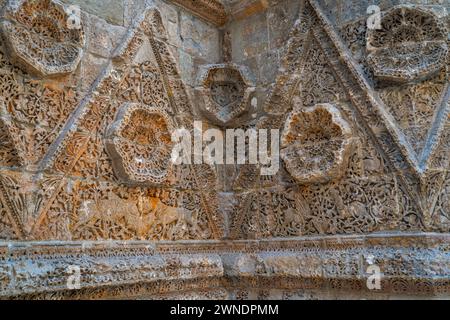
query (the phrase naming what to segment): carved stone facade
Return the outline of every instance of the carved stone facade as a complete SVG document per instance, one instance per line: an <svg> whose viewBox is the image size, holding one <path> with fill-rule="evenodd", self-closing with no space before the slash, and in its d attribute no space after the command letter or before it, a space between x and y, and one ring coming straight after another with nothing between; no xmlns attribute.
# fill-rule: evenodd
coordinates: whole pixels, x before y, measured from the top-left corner
<svg viewBox="0 0 450 320"><path fill-rule="evenodd" d="M272 1L161 0L93 2L77 0L0 0L0 298L31 299L177 299L189 297L200 299L223 299L450 298L450 177L449 3L444 1L411 1L398 7L386 1L375 1L380 14L370 15L363 1L290 0ZM280 133L280 169L273 175L262 175L262 164L199 164L196 152L182 165L172 163L173 131L182 128L185 136L198 134L193 121L202 121L204 130L247 129ZM371 290L367 283L370 266L377 266L382 273L380 289ZM67 283L72 267L80 268L80 287L71 290ZM368 20L379 17L380 28L368 28ZM70 23L79 18L79 27Z"/></svg>

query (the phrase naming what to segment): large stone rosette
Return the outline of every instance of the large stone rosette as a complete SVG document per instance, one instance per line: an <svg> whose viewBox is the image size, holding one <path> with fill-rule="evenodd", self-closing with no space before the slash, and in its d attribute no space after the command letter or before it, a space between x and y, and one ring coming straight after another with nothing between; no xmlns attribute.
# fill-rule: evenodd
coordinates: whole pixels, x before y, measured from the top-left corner
<svg viewBox="0 0 450 320"><path fill-rule="evenodd" d="M432 12L427 10L409 6L397 6L382 14L381 29L369 29L367 35L368 62L377 78L381 80L400 83L405 83L424 80L436 75L445 65L448 52L447 35L447 29Z"/></svg>
<svg viewBox="0 0 450 320"><path fill-rule="evenodd" d="M338 109L332 105L328 104L319 104L312 108L292 112L287 119L281 140L281 157L285 163L287 171L301 184L326 183L339 178L345 171L345 167L348 162L351 144L351 129L348 123L342 118Z"/></svg>

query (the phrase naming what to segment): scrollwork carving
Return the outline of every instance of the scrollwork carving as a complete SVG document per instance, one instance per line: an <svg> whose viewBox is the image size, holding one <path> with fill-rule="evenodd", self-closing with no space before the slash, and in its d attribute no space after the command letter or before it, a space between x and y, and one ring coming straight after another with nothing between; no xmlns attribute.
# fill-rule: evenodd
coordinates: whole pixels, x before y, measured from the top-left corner
<svg viewBox="0 0 450 320"><path fill-rule="evenodd" d="M376 77L380 80L403 83L424 80L436 75L445 64L448 52L447 33L445 25L439 21L435 14L422 8L402 5L393 8L382 14L381 29L369 29L367 33L367 48L369 52L368 61L373 70Z"/></svg>
<svg viewBox="0 0 450 320"><path fill-rule="evenodd" d="M19 1L10 1L5 7L3 20L0 28L11 59L26 71L43 77L69 74L77 68L82 56L85 39L82 25L76 28L69 28L68 24L69 18L64 6L51 0L21 0Z"/></svg>

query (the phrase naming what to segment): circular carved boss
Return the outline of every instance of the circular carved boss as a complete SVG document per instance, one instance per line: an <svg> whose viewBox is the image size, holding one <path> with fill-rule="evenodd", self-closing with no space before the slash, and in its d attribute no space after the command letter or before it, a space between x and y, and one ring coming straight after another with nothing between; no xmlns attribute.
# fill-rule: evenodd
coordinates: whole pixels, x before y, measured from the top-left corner
<svg viewBox="0 0 450 320"><path fill-rule="evenodd" d="M448 46L447 41L448 33L445 26L433 12L416 7L403 5L392 8L381 15L381 29L368 29L367 37L368 62L378 80L401 83L425 80L435 75L445 66L448 52Z"/></svg>
<svg viewBox="0 0 450 320"><path fill-rule="evenodd" d="M295 110L289 114L283 132L281 140L281 150L280 154L285 164L287 170L298 182L303 184L326 183L337 179L341 177L346 168L351 148L351 140L352 134L350 126L342 117L339 110L331 104L320 104L310 108L299 110Z"/></svg>
<svg viewBox="0 0 450 320"><path fill-rule="evenodd" d="M106 140L106 148L112 160L115 173L118 178L123 182L127 184L141 184L145 183L156 184L160 184L166 181L171 168L171 156L173 145L171 138L171 134L173 131L173 125L169 116L163 111L157 108L134 103L126 103L120 109L115 121L108 130Z"/></svg>
<svg viewBox="0 0 450 320"><path fill-rule="evenodd" d="M43 77L63 75L71 73L76 69L82 57L85 38L82 24L76 25L69 25L73 18L62 4L48 0L10 0L4 9L0 27L7 50L11 60L27 72Z"/></svg>
<svg viewBox="0 0 450 320"><path fill-rule="evenodd" d="M229 126L249 109L249 102L251 94L256 90L248 75L248 71L243 67L230 64L206 65L200 73L200 86L197 90L205 100L205 104L201 106L202 112L209 120L218 125L223 126Z"/></svg>

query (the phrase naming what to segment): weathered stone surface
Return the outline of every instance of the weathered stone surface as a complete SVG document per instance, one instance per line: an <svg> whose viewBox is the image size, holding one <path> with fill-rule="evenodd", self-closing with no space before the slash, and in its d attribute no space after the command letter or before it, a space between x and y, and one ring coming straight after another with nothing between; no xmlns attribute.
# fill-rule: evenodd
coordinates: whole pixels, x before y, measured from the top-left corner
<svg viewBox="0 0 450 320"><path fill-rule="evenodd" d="M448 53L448 33L444 24L436 17L432 11L406 6L399 6L384 12L381 21L382 30L369 30L367 36L367 48L369 52L368 61L378 79L402 83L428 79L436 75L445 65Z"/></svg>
<svg viewBox="0 0 450 320"><path fill-rule="evenodd" d="M94 0L61 0L66 4L79 6L85 11L92 14L97 16L105 20L114 25L124 25L124 1L122 0L98 1Z"/></svg>
<svg viewBox="0 0 450 320"><path fill-rule="evenodd" d="M8 54L13 61L27 71L44 77L65 75L75 71L82 57L85 41L84 28L81 20L75 21L63 6L49 0L43 0L35 1L24 0L20 1L9 1L2 12L0 30L2 34Z"/></svg>
<svg viewBox="0 0 450 320"><path fill-rule="evenodd" d="M221 126L229 126L236 122L238 118L250 109L250 99L255 90L253 82L247 69L243 67L231 64L221 64L217 65L211 65L203 66L199 75L199 87L196 89L205 100L204 106L202 110L206 117L215 123Z"/></svg>
<svg viewBox="0 0 450 320"><path fill-rule="evenodd" d="M81 6L81 31L64 28L68 13L61 11L54 16L34 4L54 9L62 6L51 0L0 1L3 23L34 35L40 41L30 42L4 31L0 43L0 297L24 299L337 299L449 298L450 195L449 42L450 4L440 1L233 0L62 1ZM213 165L199 162L207 142L193 139L203 133L225 134L227 128L243 129L246 164L230 163ZM280 154L278 172L262 176L263 163L250 163L250 147L257 146L251 132L268 133L272 147L280 136L280 150L258 150L258 158ZM172 162L173 130L180 129L194 151L181 166ZM382 29L368 30L369 5L379 5ZM370 276L379 269L380 290L371 290ZM22 3L28 3L25 15L13 15ZM69 48L77 48L72 55L53 55ZM70 288L79 269L79 288ZM194 121L203 121L202 131L194 129Z"/></svg>
<svg viewBox="0 0 450 320"><path fill-rule="evenodd" d="M305 184L324 183L332 181L342 176L348 163L351 150L352 131L349 125L342 117L338 109L329 104L320 104L309 109L298 111L293 111L288 117L281 140L281 158L285 161L287 169L298 182Z"/></svg>

